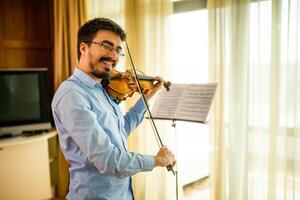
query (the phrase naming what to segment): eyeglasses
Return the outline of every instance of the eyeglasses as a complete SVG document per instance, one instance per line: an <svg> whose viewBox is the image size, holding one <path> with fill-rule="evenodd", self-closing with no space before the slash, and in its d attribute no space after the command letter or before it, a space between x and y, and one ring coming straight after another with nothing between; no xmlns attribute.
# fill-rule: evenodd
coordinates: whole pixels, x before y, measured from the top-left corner
<svg viewBox="0 0 300 200"><path fill-rule="evenodd" d="M89 43L93 43L98 45L102 48L106 50L111 52L114 51L119 55L117 56L125 56L125 54L121 48L115 48L110 44L107 42L104 41L100 42L92 41Z"/></svg>

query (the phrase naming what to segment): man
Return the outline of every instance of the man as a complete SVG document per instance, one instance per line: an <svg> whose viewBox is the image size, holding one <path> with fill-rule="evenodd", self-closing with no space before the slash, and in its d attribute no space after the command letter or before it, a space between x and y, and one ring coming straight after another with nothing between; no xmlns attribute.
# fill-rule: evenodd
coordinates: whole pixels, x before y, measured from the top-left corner
<svg viewBox="0 0 300 200"><path fill-rule="evenodd" d="M143 119L145 111L145 106L140 98L127 114L123 115L118 105L114 99L110 97L102 86L101 81L108 77L109 72L115 67L119 60L119 57L124 55L121 43L127 38L121 27L111 20L103 18L97 18L87 22L79 29L77 41L78 65L73 74L69 79L63 82L56 92L52 102L52 109L62 151L66 159L70 164L70 183L67 198L72 200L91 199L101 199L126 200L133 199L132 182L131 176L139 172L150 171L156 166L164 167L175 164L174 156L171 151L166 148L161 148L155 156L129 152L127 148L127 138L132 130L138 126ZM159 91L161 84L159 83L155 89L145 96L148 101L155 93Z"/></svg>

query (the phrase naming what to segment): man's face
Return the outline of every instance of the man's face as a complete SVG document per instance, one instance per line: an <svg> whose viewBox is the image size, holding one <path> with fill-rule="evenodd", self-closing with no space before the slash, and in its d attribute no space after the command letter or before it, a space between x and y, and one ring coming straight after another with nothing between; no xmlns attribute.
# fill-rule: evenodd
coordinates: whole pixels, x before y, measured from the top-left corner
<svg viewBox="0 0 300 200"><path fill-rule="evenodd" d="M90 43L90 46L86 45L84 52L81 51L82 54L80 59L84 59L84 64L88 66L87 72L96 78L102 79L107 77L110 70L115 67L119 60L119 56L117 52L122 49L121 44L121 39L116 33L106 30L102 30L98 32Z"/></svg>

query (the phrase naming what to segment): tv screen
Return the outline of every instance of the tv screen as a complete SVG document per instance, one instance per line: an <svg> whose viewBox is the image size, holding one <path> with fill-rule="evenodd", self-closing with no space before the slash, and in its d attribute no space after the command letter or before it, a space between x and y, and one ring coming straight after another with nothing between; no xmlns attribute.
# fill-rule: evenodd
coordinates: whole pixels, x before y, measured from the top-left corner
<svg viewBox="0 0 300 200"><path fill-rule="evenodd" d="M1 69L0 72L0 121L0 134L19 134L25 131L33 131L47 129L51 127L50 119L49 88L47 69L43 68L38 68L34 69Z"/></svg>

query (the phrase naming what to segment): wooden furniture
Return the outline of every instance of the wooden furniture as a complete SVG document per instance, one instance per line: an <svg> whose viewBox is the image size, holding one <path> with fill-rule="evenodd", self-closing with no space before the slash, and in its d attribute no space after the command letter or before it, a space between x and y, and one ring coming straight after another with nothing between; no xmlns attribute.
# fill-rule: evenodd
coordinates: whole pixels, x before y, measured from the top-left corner
<svg viewBox="0 0 300 200"><path fill-rule="evenodd" d="M53 0L44 0L40 1L32 0L1 0L0 3L0 68L47 68L49 72L50 92L52 95L53 91L53 48L54 44L53 39L54 32L53 25Z"/></svg>
<svg viewBox="0 0 300 200"><path fill-rule="evenodd" d="M54 130L37 135L29 136L21 136L10 138L0 140L0 199L36 200L48 199L53 197L54 190L51 186L50 166L55 158L49 158L48 141L58 133Z"/></svg>

